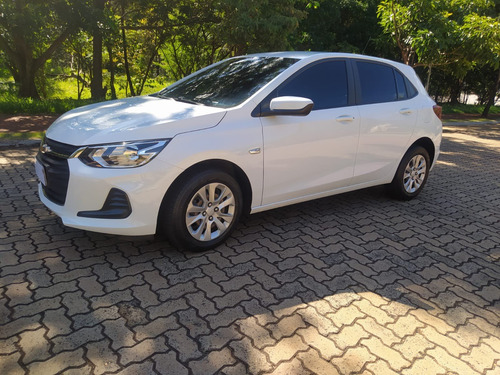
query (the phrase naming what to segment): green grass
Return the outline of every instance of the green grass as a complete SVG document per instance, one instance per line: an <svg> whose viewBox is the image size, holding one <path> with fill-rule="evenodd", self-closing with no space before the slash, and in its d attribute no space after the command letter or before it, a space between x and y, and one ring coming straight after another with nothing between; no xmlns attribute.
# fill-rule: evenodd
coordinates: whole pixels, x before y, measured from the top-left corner
<svg viewBox="0 0 500 375"><path fill-rule="evenodd" d="M476 114L480 115L484 109L484 106L477 105L459 104L455 104L443 103L442 106L443 110L443 114ZM489 114L500 114L500 106L491 106Z"/></svg>
<svg viewBox="0 0 500 375"><path fill-rule="evenodd" d="M92 103L92 101L88 99L83 99L79 100L75 99L50 99L38 100L23 98L19 98L10 94L0 95L0 113L7 114L30 114L34 115L47 114L60 114L68 111L74 108Z"/></svg>
<svg viewBox="0 0 500 375"><path fill-rule="evenodd" d="M58 79L51 81L51 86L49 98L52 99L78 99L77 84L74 79ZM165 82L159 79L148 79L145 84L141 95L148 95L159 91L173 82L169 81ZM127 83L125 76L116 76L115 81L115 87L117 98L124 98L131 95L129 92L125 90ZM81 93L81 99L89 99L91 96L90 88L85 87ZM111 91L108 86L106 95L108 100L111 98ZM107 81L104 85L110 85Z"/></svg>
<svg viewBox="0 0 500 375"><path fill-rule="evenodd" d="M45 131L33 131L31 132L20 132L4 133L0 133L0 140L23 140L42 139L44 132Z"/></svg>

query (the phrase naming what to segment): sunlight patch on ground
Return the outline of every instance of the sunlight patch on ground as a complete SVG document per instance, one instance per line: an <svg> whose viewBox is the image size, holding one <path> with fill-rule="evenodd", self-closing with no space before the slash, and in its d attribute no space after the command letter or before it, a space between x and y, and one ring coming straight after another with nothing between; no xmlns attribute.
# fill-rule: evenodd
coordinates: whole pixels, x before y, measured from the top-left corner
<svg viewBox="0 0 500 375"><path fill-rule="evenodd" d="M449 132L444 134L445 137L463 143L471 142L478 143L487 147L492 148L500 148L500 140L496 139L491 139L481 138L477 136L467 133L467 134L455 132Z"/></svg>

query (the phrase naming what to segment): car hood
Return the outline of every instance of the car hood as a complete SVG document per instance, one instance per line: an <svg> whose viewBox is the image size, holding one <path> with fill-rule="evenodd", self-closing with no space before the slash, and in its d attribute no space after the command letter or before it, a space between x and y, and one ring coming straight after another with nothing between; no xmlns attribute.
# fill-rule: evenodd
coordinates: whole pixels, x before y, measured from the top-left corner
<svg viewBox="0 0 500 375"><path fill-rule="evenodd" d="M142 96L88 105L69 111L56 120L49 128L46 134L48 138L64 143L78 146L85 145L148 139L170 138L178 134L207 128L215 126L220 122L226 113L225 109L192 104L149 96Z"/></svg>

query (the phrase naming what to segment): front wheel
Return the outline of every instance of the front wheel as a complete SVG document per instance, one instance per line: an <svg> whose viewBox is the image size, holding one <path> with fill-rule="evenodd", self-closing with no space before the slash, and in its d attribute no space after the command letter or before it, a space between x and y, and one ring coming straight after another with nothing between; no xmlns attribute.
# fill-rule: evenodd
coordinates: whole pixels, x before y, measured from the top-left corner
<svg viewBox="0 0 500 375"><path fill-rule="evenodd" d="M403 200L409 200L417 196L423 188L427 180L430 166L430 158L426 149L420 146L414 146L404 156L390 185L390 190L396 198Z"/></svg>
<svg viewBox="0 0 500 375"><path fill-rule="evenodd" d="M177 185L167 199L162 210L162 229L172 244L178 248L196 251L204 251L215 247L223 243L230 235L240 218L243 204L241 188L236 180L227 173L214 170L208 170L192 175L182 183Z"/></svg>

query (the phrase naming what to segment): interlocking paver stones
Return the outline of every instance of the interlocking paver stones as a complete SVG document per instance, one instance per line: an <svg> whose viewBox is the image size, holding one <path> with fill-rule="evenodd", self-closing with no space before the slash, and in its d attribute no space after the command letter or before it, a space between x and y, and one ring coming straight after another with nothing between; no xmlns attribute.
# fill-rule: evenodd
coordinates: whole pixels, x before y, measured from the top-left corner
<svg viewBox="0 0 500 375"><path fill-rule="evenodd" d="M178 252L165 242L97 234L64 227L37 199L36 179L32 164L35 148L0 148L0 374L9 374L208 374L377 374L500 374L500 268L498 251L500 247L499 168L494 162L500 155L500 128L492 126L450 128L446 130L440 158L422 195L410 202L394 202L379 187L279 209L246 217L227 244L203 254Z"/></svg>
<svg viewBox="0 0 500 375"><path fill-rule="evenodd" d="M9 355L3 355L0 359L0 373L5 374L20 375L25 373L24 369L19 365L21 354L20 352L17 352Z"/></svg>
<svg viewBox="0 0 500 375"><path fill-rule="evenodd" d="M235 356L244 363L245 363L249 371L248 372L252 374L256 374L263 371L267 371L272 370L273 366L269 361L268 357L263 351L252 350L252 342L248 338L244 338L238 341L233 341L230 345L232 349Z"/></svg>
<svg viewBox="0 0 500 375"><path fill-rule="evenodd" d="M30 363L34 361L44 360L52 356L49 352L50 342L43 336L47 333L45 328L41 328L33 331L27 331L20 334L21 339L19 343L20 348L25 354L23 358L23 363Z"/></svg>
<svg viewBox="0 0 500 375"><path fill-rule="evenodd" d="M268 375L291 375L289 374L298 375L310 375L313 373L310 371L305 369L302 362L297 359L292 360L287 362L283 362L271 372L265 373ZM246 372L244 371L237 374L245 374Z"/></svg>
<svg viewBox="0 0 500 375"><path fill-rule="evenodd" d="M345 374L352 374L361 372L366 363L369 363L377 359L374 355L368 351L366 347L356 347L354 348L350 348L346 351L342 357L333 358L331 362L338 368L340 373Z"/></svg>
<svg viewBox="0 0 500 375"><path fill-rule="evenodd" d="M320 353L321 357L328 361L329 361L335 356L341 356L343 352L338 348L336 346L334 340L329 339L318 332L314 327L310 326L309 328L303 329L298 330L297 333L302 337L304 342L309 346L315 349Z"/></svg>
<svg viewBox="0 0 500 375"><path fill-rule="evenodd" d="M313 349L306 350L308 351L298 353L298 357L307 369L313 373L318 374L328 374L335 375L341 373L337 369L331 362L327 361L320 357L318 352Z"/></svg>
<svg viewBox="0 0 500 375"><path fill-rule="evenodd" d="M408 367L410 364L400 353L390 347L386 345L377 337L370 337L372 338L362 340L361 343L364 346L373 354L389 363L389 366L394 370L399 372L403 367Z"/></svg>
<svg viewBox="0 0 500 375"><path fill-rule="evenodd" d="M36 374L55 374L61 372L66 369L72 367L76 367L80 366L85 363L84 354L84 348L80 348L74 351L68 351L57 354L44 361L40 361L34 362L28 365L28 369L29 373Z"/></svg>
<svg viewBox="0 0 500 375"><path fill-rule="evenodd" d="M223 367L227 365L231 365L236 362L236 361L230 349L227 347L218 351L213 351L203 358L195 361L191 361L189 365L194 375L198 375L213 374L217 373Z"/></svg>
<svg viewBox="0 0 500 375"><path fill-rule="evenodd" d="M268 354L272 363L277 364L282 361L288 361L294 357L297 352L303 351L307 350L307 346L304 342L301 336L295 335L294 336L285 338L277 342L277 344L273 346L267 347L263 351Z"/></svg>

